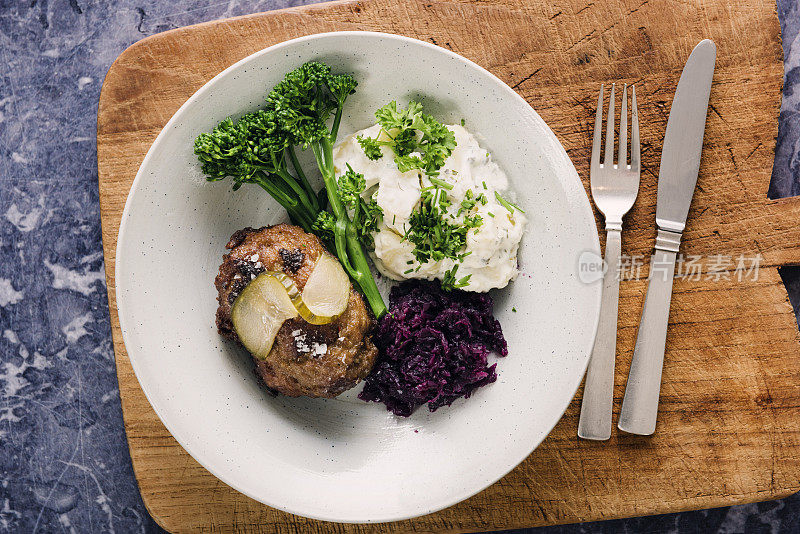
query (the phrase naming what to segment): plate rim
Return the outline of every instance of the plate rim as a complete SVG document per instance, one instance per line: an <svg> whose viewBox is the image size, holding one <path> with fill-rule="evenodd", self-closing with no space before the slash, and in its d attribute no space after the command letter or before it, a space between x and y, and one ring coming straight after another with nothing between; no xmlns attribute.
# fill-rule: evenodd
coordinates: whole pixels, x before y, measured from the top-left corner
<svg viewBox="0 0 800 534"><path fill-rule="evenodd" d="M457 60L482 73L498 84L510 97L516 99L528 107L557 142L556 156L568 163L583 193L577 201L590 220L596 224L589 197L583 189L580 177L564 146L550 127L527 101L506 83L484 67L453 51L413 37L384 32L349 30L315 33L280 42L257 51L237 61L214 76L193 93L175 112L163 127L151 145L139 167L129 190L121 217L116 243L114 274L116 305L122 339L130 363L142 391L162 424L183 449L208 472L236 491L263 504L285 512L316 520L354 524L393 522L416 518L443 510L470 498L491 486L516 468L541 445L560 421L577 393L586 371L596 336L600 317L601 285L596 282L594 292L591 335L583 356L582 371L573 385L568 388L573 393L560 411L559 416L538 441L520 458L513 457L514 463L508 469L498 476L465 491L453 494L451 498L426 509L367 518L347 518L308 512L277 503L244 489L227 475L210 466L190 449L163 416L161 410L153 401L146 385L139 380L136 359L128 348L127 319L121 303L126 299L121 293L119 271L124 259L122 243L125 236L133 198L140 184L144 169L147 165L173 124L180 119L184 111L209 90L217 81L253 59L272 52L307 41L352 35L375 37L420 45ZM590 234L591 247L586 250L600 256L599 234L593 225Z"/></svg>

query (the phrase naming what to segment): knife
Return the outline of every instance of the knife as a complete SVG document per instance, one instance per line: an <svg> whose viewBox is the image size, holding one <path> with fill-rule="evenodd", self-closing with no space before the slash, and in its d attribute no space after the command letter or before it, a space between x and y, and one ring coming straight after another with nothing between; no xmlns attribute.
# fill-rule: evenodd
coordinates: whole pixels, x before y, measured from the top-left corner
<svg viewBox="0 0 800 534"><path fill-rule="evenodd" d="M680 77L667 124L662 153L658 182L656 221L658 227L655 248L651 260L647 292L620 414L618 428L625 432L642 435L650 435L655 431L675 262L698 175L708 104L715 64L716 45L707 39L700 42L693 50Z"/></svg>

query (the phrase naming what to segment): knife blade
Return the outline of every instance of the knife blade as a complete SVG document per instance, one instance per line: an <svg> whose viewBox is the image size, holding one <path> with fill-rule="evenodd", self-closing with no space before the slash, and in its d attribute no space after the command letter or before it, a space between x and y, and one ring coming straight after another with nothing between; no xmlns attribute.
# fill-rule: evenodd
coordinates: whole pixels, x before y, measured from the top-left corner
<svg viewBox="0 0 800 534"><path fill-rule="evenodd" d="M695 188L698 174L709 99L716 55L716 46L712 41L705 39L695 47L688 60L679 80L666 128L659 171L656 221L659 228L679 232L683 230Z"/></svg>
<svg viewBox="0 0 800 534"><path fill-rule="evenodd" d="M656 216L657 230L655 249L651 257L648 287L618 424L619 430L640 435L649 435L655 432L669 312L676 257L698 176L705 126L716 56L716 45L706 38L695 47L686 63L678 84L666 128L659 174Z"/></svg>

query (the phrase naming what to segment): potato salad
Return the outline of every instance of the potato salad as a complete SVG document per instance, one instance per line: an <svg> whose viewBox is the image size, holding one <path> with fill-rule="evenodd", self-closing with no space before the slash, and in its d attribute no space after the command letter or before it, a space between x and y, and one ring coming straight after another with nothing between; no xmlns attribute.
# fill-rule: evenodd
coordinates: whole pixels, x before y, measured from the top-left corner
<svg viewBox="0 0 800 534"><path fill-rule="evenodd" d="M402 131L386 127L386 120L343 139L332 151L336 176L356 173L363 176L362 200L383 213L370 234L374 243L371 253L381 274L395 280L412 279L441 280L444 288L457 288L478 292L504 287L518 275L517 252L526 222L525 214L507 195L508 178L474 136L461 125L439 125L442 131L429 134L446 147L436 165L436 153L430 155L424 151L434 152L433 142L426 144L424 120L419 120L421 132L413 129L410 152L396 148L402 144Z"/></svg>

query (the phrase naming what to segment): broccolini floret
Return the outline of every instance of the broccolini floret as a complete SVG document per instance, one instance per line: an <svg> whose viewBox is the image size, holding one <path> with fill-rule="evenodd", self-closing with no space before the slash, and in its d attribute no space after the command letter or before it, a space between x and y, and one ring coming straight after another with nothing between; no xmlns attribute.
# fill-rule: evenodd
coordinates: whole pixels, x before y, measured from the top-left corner
<svg viewBox="0 0 800 534"><path fill-rule="evenodd" d="M383 217L383 210L374 198L367 201L361 195L367 185L363 175L354 171L351 166L347 164L348 171L338 178L338 185L341 197L345 205L353 214L352 218L357 234L364 245L370 250L374 250L374 240L372 233L376 231Z"/></svg>
<svg viewBox="0 0 800 534"><path fill-rule="evenodd" d="M359 237L362 231L350 220L334 174L332 149L337 137L344 104L357 86L356 80L348 74L332 74L330 66L317 62L307 62L289 73L267 94L265 108L244 116L237 121L226 119L209 133L201 134L195 142L194 149L209 182L232 178L234 191L246 183L258 184L287 210L293 222L318 235L331 245L345 269L363 292L374 314L379 318L385 314L386 307L371 274L366 256ZM303 150L311 149L323 178L329 211L324 211L320 200L308 181L295 152L297 147Z"/></svg>

